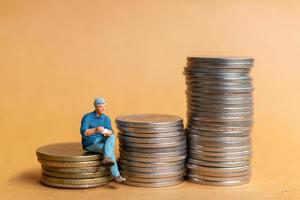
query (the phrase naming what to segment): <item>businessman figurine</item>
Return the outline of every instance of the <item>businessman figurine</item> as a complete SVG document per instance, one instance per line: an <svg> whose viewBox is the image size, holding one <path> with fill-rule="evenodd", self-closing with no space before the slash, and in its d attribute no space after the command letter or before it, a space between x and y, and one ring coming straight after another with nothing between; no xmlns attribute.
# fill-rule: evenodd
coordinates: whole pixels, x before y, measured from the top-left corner
<svg viewBox="0 0 300 200"><path fill-rule="evenodd" d="M100 153L104 155L103 159L102 164L110 168L112 176L114 177L115 182L121 183L127 180L121 176L119 172L117 163L116 161L114 152L115 138L114 132L111 125L111 119L104 113L106 104L105 98L96 98L94 101L95 110L84 115L81 122L80 132L82 136L82 143L83 149L87 151Z"/></svg>

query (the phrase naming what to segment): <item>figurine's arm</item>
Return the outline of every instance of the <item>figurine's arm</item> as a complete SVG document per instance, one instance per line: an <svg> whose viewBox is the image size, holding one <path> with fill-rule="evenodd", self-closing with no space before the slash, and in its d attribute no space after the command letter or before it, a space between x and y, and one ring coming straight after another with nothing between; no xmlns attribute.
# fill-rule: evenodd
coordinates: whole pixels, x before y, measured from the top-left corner
<svg viewBox="0 0 300 200"><path fill-rule="evenodd" d="M94 134L98 132L97 129L98 128L90 128L92 129L87 129L84 134L87 136L93 135Z"/></svg>
<svg viewBox="0 0 300 200"><path fill-rule="evenodd" d="M112 119L108 118L107 127L107 129L112 130L110 131L114 132L111 124L111 120Z"/></svg>
<svg viewBox="0 0 300 200"><path fill-rule="evenodd" d="M102 127L90 128L89 130L89 124L88 120L86 116L84 116L81 121L81 126L80 131L83 136L89 136L100 132L101 134L104 130L104 128Z"/></svg>
<svg viewBox="0 0 300 200"><path fill-rule="evenodd" d="M108 117L106 122L105 125L105 129L103 133L105 136L109 136L115 133L113 132L115 131L113 131L110 118Z"/></svg>

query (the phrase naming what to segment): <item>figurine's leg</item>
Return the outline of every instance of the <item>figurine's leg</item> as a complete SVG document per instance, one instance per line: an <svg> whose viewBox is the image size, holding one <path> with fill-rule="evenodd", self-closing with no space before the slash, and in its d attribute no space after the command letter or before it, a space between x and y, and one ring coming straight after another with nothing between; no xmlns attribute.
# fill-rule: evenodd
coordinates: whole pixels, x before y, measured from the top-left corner
<svg viewBox="0 0 300 200"><path fill-rule="evenodd" d="M104 142L103 144L102 138L98 138L93 144L85 148L87 150L91 152L94 152L103 154L104 146Z"/></svg>
<svg viewBox="0 0 300 200"><path fill-rule="evenodd" d="M114 134L110 135L112 136L106 137L106 139L104 143L104 155L108 157L114 161L115 163L111 168L111 174L115 177L119 176L120 174L118 168L117 162L116 162L114 150L115 142L115 136Z"/></svg>

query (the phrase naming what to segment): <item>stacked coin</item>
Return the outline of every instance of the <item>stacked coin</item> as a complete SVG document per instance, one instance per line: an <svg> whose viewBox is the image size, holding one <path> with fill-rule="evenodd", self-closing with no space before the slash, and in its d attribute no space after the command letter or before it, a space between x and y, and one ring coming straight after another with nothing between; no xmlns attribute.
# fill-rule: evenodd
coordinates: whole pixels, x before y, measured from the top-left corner
<svg viewBox="0 0 300 200"><path fill-rule="evenodd" d="M119 129L120 153L120 163L121 173L126 179L125 184L142 187L163 187L176 185L182 182L185 174L186 144L186 139L183 127L183 120L179 117L167 115L149 114L142 114L140 115L135 115L121 116L116 119L117 127Z"/></svg>
<svg viewBox="0 0 300 200"><path fill-rule="evenodd" d="M42 167L42 172L40 182L48 186L63 188L86 188L95 187L108 184L112 179L110 172L106 167L100 166L102 158L102 154L93 153L84 151L80 143L61 143L57 144L53 144L47 145L41 147L36 150L37 159L41 163Z"/></svg>
<svg viewBox="0 0 300 200"><path fill-rule="evenodd" d="M249 182L250 178L251 170L250 162L251 158L251 133L253 121L252 80L249 73L253 65L254 59L241 57L242 58L198 57L188 57L186 66L184 72L186 79L187 90L186 90L188 110L187 115L188 120L187 124L188 156L187 166L188 170L188 179L193 182L201 184L223 186L230 186L243 184Z"/></svg>

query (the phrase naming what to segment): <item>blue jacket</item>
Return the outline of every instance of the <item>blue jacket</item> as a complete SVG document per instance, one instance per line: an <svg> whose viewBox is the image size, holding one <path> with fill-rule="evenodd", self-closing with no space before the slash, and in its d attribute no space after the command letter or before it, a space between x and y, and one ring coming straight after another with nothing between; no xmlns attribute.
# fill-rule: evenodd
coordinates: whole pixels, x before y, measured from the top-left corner
<svg viewBox="0 0 300 200"><path fill-rule="evenodd" d="M113 130L111 124L111 120L107 115L103 114L102 113L99 117L95 110L94 112L87 113L84 115L81 121L80 134L81 132L82 138L82 143L83 149L88 146L94 144L97 139L104 136L100 133L93 134L89 136L85 135L85 131L88 129L93 128L97 128L95 127L101 126L112 131L113 133Z"/></svg>

